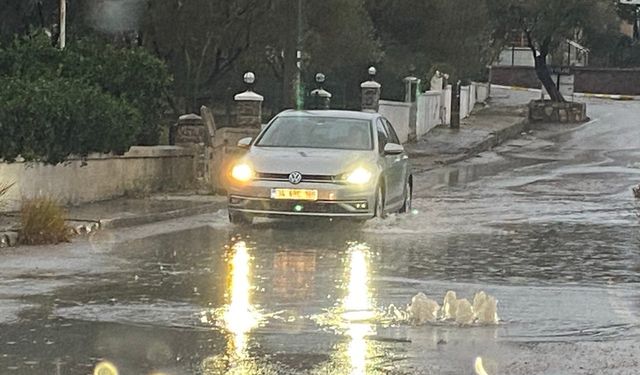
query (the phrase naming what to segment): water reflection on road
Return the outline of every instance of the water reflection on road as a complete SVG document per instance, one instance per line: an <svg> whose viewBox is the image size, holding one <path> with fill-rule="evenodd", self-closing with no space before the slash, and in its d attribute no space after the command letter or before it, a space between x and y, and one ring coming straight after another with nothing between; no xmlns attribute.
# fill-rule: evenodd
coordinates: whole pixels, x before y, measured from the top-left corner
<svg viewBox="0 0 640 375"><path fill-rule="evenodd" d="M637 205L627 189L638 180L640 150L582 152L576 139L568 136L563 142L575 142L566 156L562 150L541 148L522 151L515 162L494 154L486 165L474 167L466 164L417 178L426 188L417 192L414 214L372 221L363 226L321 221L294 223L263 221L248 229L226 225L225 213L136 229L138 234L100 232L86 244L74 244L92 267L75 269L51 256L36 271L8 276L7 267L22 267L21 259L0 263L0 359L0 374L88 374L99 363L111 362L123 374L323 374L414 373L471 374L479 356L487 373L556 374L609 373L589 361L566 367L557 365L574 361L562 355L578 347L584 356L605 354L636 373L637 343L640 333L640 224ZM460 327L445 325L412 326L385 318L391 304L403 308L417 292L442 297L449 289L467 297L482 289L499 299L501 325L486 327ZM527 365L547 361L541 370ZM589 137L599 129L583 128Z"/></svg>
<svg viewBox="0 0 640 375"><path fill-rule="evenodd" d="M207 358L203 361L202 368L204 374L216 374L222 372L233 374L245 374L256 370L254 362L248 352L248 341L250 332L260 324L263 318L261 314L251 303L253 287L252 282L252 261L245 241L237 241L230 248L228 252L228 279L225 296L226 303L223 307L210 311L203 312L201 321L206 324L212 321L227 332L227 348L224 354Z"/></svg>

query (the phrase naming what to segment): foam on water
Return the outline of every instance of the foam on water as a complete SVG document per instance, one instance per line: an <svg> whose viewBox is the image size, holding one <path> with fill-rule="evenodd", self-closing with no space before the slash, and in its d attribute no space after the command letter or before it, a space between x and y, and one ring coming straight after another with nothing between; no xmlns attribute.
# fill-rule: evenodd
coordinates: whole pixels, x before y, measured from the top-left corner
<svg viewBox="0 0 640 375"><path fill-rule="evenodd" d="M408 322L414 325L421 325L431 323L453 323L461 326L478 325L492 325L500 323L497 313L497 299L489 295L482 291L476 293L473 299L473 306L466 298L458 299L455 291L448 291L445 296L442 306L422 293L419 293L412 298L411 304L407 308L408 317Z"/></svg>

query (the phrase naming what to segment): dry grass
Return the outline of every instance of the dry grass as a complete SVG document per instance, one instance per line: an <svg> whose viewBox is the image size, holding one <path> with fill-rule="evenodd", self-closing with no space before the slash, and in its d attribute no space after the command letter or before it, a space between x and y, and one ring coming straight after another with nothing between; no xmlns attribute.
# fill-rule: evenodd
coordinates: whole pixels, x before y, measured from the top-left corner
<svg viewBox="0 0 640 375"><path fill-rule="evenodd" d="M61 242L69 242L70 238L70 231L65 222L66 218L66 212L57 202L50 198L42 197L41 198L27 199L23 201L21 211L21 219L20 242L27 245L50 244L57 244Z"/></svg>
<svg viewBox="0 0 640 375"><path fill-rule="evenodd" d="M7 193L11 188L14 184L15 183L0 183L0 209L2 206L2 197L7 194Z"/></svg>

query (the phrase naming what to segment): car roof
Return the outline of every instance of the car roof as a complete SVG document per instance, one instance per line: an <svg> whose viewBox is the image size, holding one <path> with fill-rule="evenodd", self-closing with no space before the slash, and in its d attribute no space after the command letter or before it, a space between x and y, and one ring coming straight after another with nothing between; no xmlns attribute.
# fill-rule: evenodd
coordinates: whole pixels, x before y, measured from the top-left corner
<svg viewBox="0 0 640 375"><path fill-rule="evenodd" d="M287 110L277 115L279 117L286 117L307 116L312 117L335 118L357 119L370 121L378 117L380 117L380 113L368 112L353 111L341 110Z"/></svg>

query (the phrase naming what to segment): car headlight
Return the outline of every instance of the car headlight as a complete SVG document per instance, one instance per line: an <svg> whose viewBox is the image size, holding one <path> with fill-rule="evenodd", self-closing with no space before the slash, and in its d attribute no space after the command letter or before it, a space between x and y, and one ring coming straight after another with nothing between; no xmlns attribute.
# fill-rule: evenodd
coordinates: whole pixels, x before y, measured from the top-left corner
<svg viewBox="0 0 640 375"><path fill-rule="evenodd" d="M346 175L346 182L350 184L356 184L361 185L369 183L373 174L364 168L360 167L352 172Z"/></svg>
<svg viewBox="0 0 640 375"><path fill-rule="evenodd" d="M253 177L253 169L249 165L245 164L238 164L233 167L231 173L231 177L237 181L242 182L246 182L250 181Z"/></svg>

